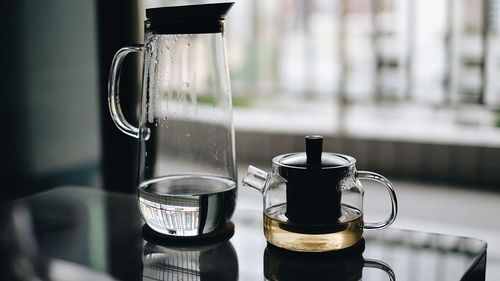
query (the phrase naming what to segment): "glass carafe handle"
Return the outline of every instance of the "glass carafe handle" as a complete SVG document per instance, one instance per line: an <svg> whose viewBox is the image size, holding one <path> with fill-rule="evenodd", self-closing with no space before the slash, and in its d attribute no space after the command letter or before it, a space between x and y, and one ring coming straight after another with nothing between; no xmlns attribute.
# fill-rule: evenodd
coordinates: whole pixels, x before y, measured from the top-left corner
<svg viewBox="0 0 500 281"><path fill-rule="evenodd" d="M127 54L134 52L139 52L143 51L143 45L138 45L134 46L129 46L119 49L112 60L108 84L108 104L110 112L112 119L117 127L124 133L128 135L136 138L140 138L139 130L138 128L130 124L125 118L122 112L119 100L119 89L120 75L123 61Z"/></svg>
<svg viewBox="0 0 500 281"><path fill-rule="evenodd" d="M379 174L367 171L357 171L358 179L363 180L369 180L374 181L380 183L385 186L389 193L391 200L391 213L389 217L385 221L373 223L365 223L364 227L367 229L382 229L387 227L393 223L396 218L398 210L398 206L395 191L393 186L389 180L383 176Z"/></svg>
<svg viewBox="0 0 500 281"><path fill-rule="evenodd" d="M391 267L385 263L381 261L373 259L365 259L364 263L364 267L371 268L375 268L384 271L388 276L390 281L395 281L396 279L395 275Z"/></svg>

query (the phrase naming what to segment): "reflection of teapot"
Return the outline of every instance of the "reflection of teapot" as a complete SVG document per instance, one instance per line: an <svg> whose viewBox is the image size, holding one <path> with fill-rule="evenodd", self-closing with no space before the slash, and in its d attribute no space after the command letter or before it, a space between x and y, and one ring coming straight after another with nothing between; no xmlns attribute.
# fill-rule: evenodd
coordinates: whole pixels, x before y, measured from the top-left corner
<svg viewBox="0 0 500 281"><path fill-rule="evenodd" d="M362 255L364 250L364 238L355 245L348 249L335 252L319 253L292 252L268 245L264 253L264 272L265 280L274 281L315 280L346 281L362 280L362 271L364 267L377 268L387 273L389 280L395 280L395 276L391 268L386 264L380 261L374 260L365 260Z"/></svg>
<svg viewBox="0 0 500 281"><path fill-rule="evenodd" d="M276 156L273 160L273 166L271 174L250 166L243 180L243 184L253 187L262 193L264 201L264 231L266 238L271 244L283 248L296 251L322 252L347 248L357 243L362 237L363 229L378 229L387 227L395 220L397 213L397 203L395 191L391 183L384 177L376 173L364 171L357 171L355 165L356 160L350 156L333 153L322 152L322 144L323 138L319 136L307 136L306 141L306 153L293 153ZM384 222L368 223L363 222L363 196L364 192L360 180L373 180L384 185L389 192L392 207L390 216Z"/></svg>
<svg viewBox="0 0 500 281"><path fill-rule="evenodd" d="M234 281L238 279L238 264L237 255L231 243L227 240L219 243L205 245L193 246L162 246L149 242L145 244L143 252L143 280L197 280L204 281L208 280L219 281Z"/></svg>

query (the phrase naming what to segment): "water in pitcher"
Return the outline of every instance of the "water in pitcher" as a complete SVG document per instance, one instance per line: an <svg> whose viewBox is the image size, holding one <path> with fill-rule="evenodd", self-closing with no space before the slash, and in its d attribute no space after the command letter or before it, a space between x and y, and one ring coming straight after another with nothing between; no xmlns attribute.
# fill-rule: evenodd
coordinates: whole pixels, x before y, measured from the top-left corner
<svg viewBox="0 0 500 281"><path fill-rule="evenodd" d="M234 208L236 193L236 183L232 180L226 178L200 175L177 175L157 178L142 183L139 188L139 206L146 222L152 229L160 233L176 236L195 236L202 233L207 233L225 225L231 215Z"/></svg>

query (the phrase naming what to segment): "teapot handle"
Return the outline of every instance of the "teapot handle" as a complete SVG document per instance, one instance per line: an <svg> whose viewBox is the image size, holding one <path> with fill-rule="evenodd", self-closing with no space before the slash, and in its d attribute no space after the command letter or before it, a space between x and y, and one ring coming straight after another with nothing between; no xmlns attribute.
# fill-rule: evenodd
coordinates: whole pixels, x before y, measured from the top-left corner
<svg viewBox="0 0 500 281"><path fill-rule="evenodd" d="M396 194L393 186L389 180L383 176L379 174L373 172L365 171L357 171L358 179L363 180L369 180L374 181L380 183L385 186L389 193L391 200L391 213L389 217L385 221L372 223L365 223L365 229L382 229L387 227L393 223L396 218L398 210L398 206Z"/></svg>
<svg viewBox="0 0 500 281"><path fill-rule="evenodd" d="M375 268L384 271L388 276L390 281L395 281L396 279L394 272L390 266L383 262L378 260L372 259L365 259L364 263L364 267L371 268Z"/></svg>
<svg viewBox="0 0 500 281"><path fill-rule="evenodd" d="M144 50L144 47L141 45L137 45L131 46L124 47L118 50L115 55L112 61L111 66L108 84L108 103L109 109L112 119L117 127L124 133L128 135L136 138L140 138L139 130L138 128L130 124L125 118L122 112L119 100L119 86L121 69L123 64L124 59L127 54L134 52L140 52Z"/></svg>

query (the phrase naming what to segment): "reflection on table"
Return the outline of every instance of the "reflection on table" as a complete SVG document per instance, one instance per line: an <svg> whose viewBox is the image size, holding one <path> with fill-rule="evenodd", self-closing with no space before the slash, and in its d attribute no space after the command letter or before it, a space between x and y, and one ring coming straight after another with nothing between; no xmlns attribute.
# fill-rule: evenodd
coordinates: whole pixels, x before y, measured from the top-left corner
<svg viewBox="0 0 500 281"><path fill-rule="evenodd" d="M360 242L348 249L336 252L318 253L309 253L293 252L281 249L268 244L264 253L264 275L266 280L275 281L314 280L347 281L361 280L363 275L363 268L368 267L380 269L388 276L388 280L395 280L394 273L390 267L382 261L374 260L364 260L363 253L365 249L365 242L363 238Z"/></svg>
<svg viewBox="0 0 500 281"><path fill-rule="evenodd" d="M486 264L486 243L478 239L397 229L387 229L379 231L367 231L363 234L365 243L364 250L352 251L349 255L327 254L316 257L305 257L297 253L283 252L267 245L262 232L262 213L254 210L237 209L233 221L235 225L234 236L230 239L194 244L190 240L186 245L147 239L143 231L144 224L139 213L136 196L115 194L88 188L59 188L9 203L0 206L0 246L2 266L0 280L66 280L60 278L86 274L93 277L84 280L237 280L245 281L262 280L321 280L327 277L331 280L390 280L429 281L484 280ZM57 271L58 267L67 271Z"/></svg>
<svg viewBox="0 0 500 281"><path fill-rule="evenodd" d="M174 281L178 280L195 281L219 280L222 281L234 281L238 280L238 264L237 255L230 241L223 241L199 246L163 246L148 242L144 246L142 258L143 266L143 281L149 280Z"/></svg>

